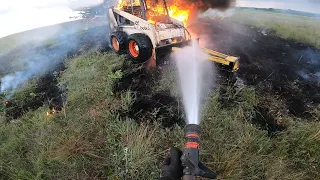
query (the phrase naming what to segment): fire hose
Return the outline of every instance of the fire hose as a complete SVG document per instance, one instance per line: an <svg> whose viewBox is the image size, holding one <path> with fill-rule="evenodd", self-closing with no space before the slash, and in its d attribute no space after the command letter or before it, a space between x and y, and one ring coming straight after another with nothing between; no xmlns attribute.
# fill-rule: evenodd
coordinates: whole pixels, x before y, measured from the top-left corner
<svg viewBox="0 0 320 180"><path fill-rule="evenodd" d="M207 167L201 162L199 160L199 146L200 140L199 142L200 129L199 125L193 124L187 124L185 128L185 138L186 140L181 159L182 164L184 168L183 171L183 180L195 180L197 176L211 179L215 179L216 178L216 174Z"/></svg>

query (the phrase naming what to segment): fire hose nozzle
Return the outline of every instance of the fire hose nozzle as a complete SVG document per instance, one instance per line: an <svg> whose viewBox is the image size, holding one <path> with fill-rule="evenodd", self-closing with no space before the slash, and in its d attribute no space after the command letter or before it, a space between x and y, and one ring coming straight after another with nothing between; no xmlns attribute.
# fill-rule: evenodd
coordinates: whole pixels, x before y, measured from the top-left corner
<svg viewBox="0 0 320 180"><path fill-rule="evenodd" d="M184 166L183 174L184 174L183 178L184 180L188 180L195 179L196 176L204 177L205 178L214 179L216 178L216 174L208 168L201 162L199 160L199 146L200 148L199 141L200 129L199 125L193 124L187 124L185 128L185 138L186 140L184 148L182 157L181 158L182 165Z"/></svg>

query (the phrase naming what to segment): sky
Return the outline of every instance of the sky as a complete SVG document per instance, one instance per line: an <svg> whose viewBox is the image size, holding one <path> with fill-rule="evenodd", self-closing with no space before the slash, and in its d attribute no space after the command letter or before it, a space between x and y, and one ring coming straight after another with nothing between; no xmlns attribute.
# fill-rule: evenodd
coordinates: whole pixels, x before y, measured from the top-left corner
<svg viewBox="0 0 320 180"><path fill-rule="evenodd" d="M96 4L101 2L103 0L0 0L0 38L16 33L44 26L70 21L70 17L77 15L77 12L73 11L69 8L69 1L77 1L77 5L88 5L88 3ZM252 0L237 0L237 6L248 7L270 8L291 9L308 12L319 13L320 15L320 0Z"/></svg>
<svg viewBox="0 0 320 180"><path fill-rule="evenodd" d="M16 33L40 27L66 22L71 20L70 17L78 15L78 12L72 11L69 7L69 0L0 0L0 38ZM88 5L88 1L92 3L100 2L102 0L78 0L77 3L79 5L83 4ZM70 0L71 2L74 0Z"/></svg>

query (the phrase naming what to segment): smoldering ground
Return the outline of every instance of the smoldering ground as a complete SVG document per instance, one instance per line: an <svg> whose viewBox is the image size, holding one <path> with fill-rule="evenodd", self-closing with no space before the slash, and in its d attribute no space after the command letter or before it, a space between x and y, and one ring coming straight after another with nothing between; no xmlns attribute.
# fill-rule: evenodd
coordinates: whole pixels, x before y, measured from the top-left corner
<svg viewBox="0 0 320 180"><path fill-rule="evenodd" d="M8 94L7 99L12 102L10 108L6 108L6 115L9 119L15 119L19 117L30 110L37 109L45 104L50 106L60 106L64 104L66 93L65 87L60 87L58 83L59 74L65 70L64 63L65 61L83 53L87 52L91 49L95 49L101 51L109 50L106 34L106 26L100 26L98 27L92 28L87 31L82 31L74 34L62 36L56 39L53 44L48 44L36 47L30 47L23 51L24 59L18 62L23 62L22 67L24 66L26 69L12 73L4 77L2 80L1 88L17 88L29 79L37 76L37 81L31 91L31 96L28 88L26 92L23 92L18 91L14 93L12 92ZM7 54L6 58L12 58L12 54ZM23 94L22 99L20 96L21 92Z"/></svg>
<svg viewBox="0 0 320 180"><path fill-rule="evenodd" d="M284 101L288 109L288 113L300 117L309 117L312 109L320 103L320 81L319 77L320 67L319 61L320 57L320 50L312 46L291 40L283 39L279 37L272 31L261 29L224 21L208 19L203 19L189 29L194 33L199 35L200 43L203 38L202 45L215 50L228 54L240 57L240 68L236 74L236 76L244 80L247 85L252 86L260 93L259 97L263 97L271 94L280 96Z"/></svg>
<svg viewBox="0 0 320 180"><path fill-rule="evenodd" d="M0 61L2 64L10 62L14 62L14 65L8 65L12 67L11 72L12 73L8 74L1 79L1 92L7 91L11 91L17 88L23 84L23 83L31 78L47 72L54 71L55 67L65 59L73 55L81 53L81 50L91 48L99 45L106 46L107 34L107 27L101 27L93 28L87 31L81 31L77 33L73 34L63 33L55 39L49 41L43 45L39 45L34 48L29 46L34 44L29 44L29 45L20 47L10 52L5 55L0 57ZM19 52L20 56L16 58L14 52ZM21 69L15 72L13 71L17 69ZM15 68L11 66L17 67Z"/></svg>

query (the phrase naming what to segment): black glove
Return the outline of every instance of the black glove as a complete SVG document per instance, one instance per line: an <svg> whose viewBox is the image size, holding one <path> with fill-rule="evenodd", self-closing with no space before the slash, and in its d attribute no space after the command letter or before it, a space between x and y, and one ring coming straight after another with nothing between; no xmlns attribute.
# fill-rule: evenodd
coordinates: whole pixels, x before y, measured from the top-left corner
<svg viewBox="0 0 320 180"><path fill-rule="evenodd" d="M181 178L183 175L183 167L180 159L182 155L182 151L179 149L174 147L170 149L168 157L165 159L163 163L161 168L162 172L162 178L159 179L161 180L181 180Z"/></svg>

